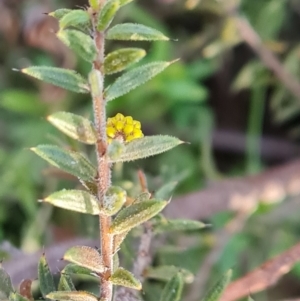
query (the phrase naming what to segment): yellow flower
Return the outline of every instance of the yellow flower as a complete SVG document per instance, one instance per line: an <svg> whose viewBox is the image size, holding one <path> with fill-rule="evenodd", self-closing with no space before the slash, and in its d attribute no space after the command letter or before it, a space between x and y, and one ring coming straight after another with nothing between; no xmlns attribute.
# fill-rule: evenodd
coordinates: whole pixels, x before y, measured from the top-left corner
<svg viewBox="0 0 300 301"><path fill-rule="evenodd" d="M132 140L140 138L144 136L141 130L141 124L140 122L135 120L130 116L125 116L119 113L114 117L110 118L108 118L107 123L106 131L108 142L109 144L113 139L117 139L126 142L132 141Z"/></svg>

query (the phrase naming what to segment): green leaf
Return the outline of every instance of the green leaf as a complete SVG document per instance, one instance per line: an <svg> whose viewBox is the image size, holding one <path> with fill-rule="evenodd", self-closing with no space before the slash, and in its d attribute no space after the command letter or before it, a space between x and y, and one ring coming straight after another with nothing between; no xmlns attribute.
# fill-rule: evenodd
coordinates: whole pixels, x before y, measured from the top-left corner
<svg viewBox="0 0 300 301"><path fill-rule="evenodd" d="M96 276L98 278L97 274L96 274L92 271L89 269L78 265L73 263L70 263L69 265L68 263L62 271L62 273L67 274L79 274L91 276Z"/></svg>
<svg viewBox="0 0 300 301"><path fill-rule="evenodd" d="M138 203L134 204L121 210L118 214L113 221L112 226L111 224L110 232L114 234L119 234L128 231L133 228L139 225L148 220L154 216L162 210L163 210L167 203L166 201L158 200L149 200Z"/></svg>
<svg viewBox="0 0 300 301"><path fill-rule="evenodd" d="M54 193L42 200L43 201L51 204L58 207L72 211L88 214L94 215L98 215L100 213L99 204L97 198L89 193L85 191L79 190L65 190L64 190Z"/></svg>
<svg viewBox="0 0 300 301"><path fill-rule="evenodd" d="M89 0L89 2L90 6L94 9L92 10L98 11L99 9L99 4L100 6L99 0Z"/></svg>
<svg viewBox="0 0 300 301"><path fill-rule="evenodd" d="M120 24L116 25L107 31L106 39L113 40L130 40L140 41L163 40L169 40L169 38L167 37L159 31L141 24L127 23L123 23L125 24Z"/></svg>
<svg viewBox="0 0 300 301"><path fill-rule="evenodd" d="M44 66L31 66L33 67L26 68L21 70L22 73L29 75L35 78L43 81L74 92L79 93L89 93L89 87L87 81L80 75L74 71L61 68Z"/></svg>
<svg viewBox="0 0 300 301"><path fill-rule="evenodd" d="M70 275L65 273L61 273L61 274L58 286L58 290L61 291L74 291L76 290L71 277Z"/></svg>
<svg viewBox="0 0 300 301"><path fill-rule="evenodd" d="M11 293L9 296L9 301L29 301L29 299L23 296L18 293L14 292L16 293ZM0 300L2 300L1 298Z"/></svg>
<svg viewBox="0 0 300 301"><path fill-rule="evenodd" d="M197 221L181 219L176 219L172 220L168 219L161 219L153 225L153 229L155 233L160 233L174 231L187 231L203 229L203 228L207 227L207 225L201 222Z"/></svg>
<svg viewBox="0 0 300 301"><path fill-rule="evenodd" d="M104 30L109 26L113 19L120 6L120 1L118 0L110 0L106 2L105 3L100 12L98 16L97 28L99 31L103 31Z"/></svg>
<svg viewBox="0 0 300 301"><path fill-rule="evenodd" d="M164 281L168 281L178 273L180 272L183 279L185 283L192 283L194 280L194 275L189 271L185 269L179 267L168 265L159 265L161 266L153 267L149 267L145 273L145 277L151 279L161 280Z"/></svg>
<svg viewBox="0 0 300 301"><path fill-rule="evenodd" d="M174 181L167 183L163 185L160 189L155 192L155 198L164 199L170 199L178 183L177 181Z"/></svg>
<svg viewBox="0 0 300 301"><path fill-rule="evenodd" d="M108 157L112 160L116 160L120 157L123 152L125 148L125 146L123 142L116 140L112 140L112 142L108 144L107 153Z"/></svg>
<svg viewBox="0 0 300 301"><path fill-rule="evenodd" d="M130 230L123 232L119 234L115 234L113 237L113 253L117 253L119 250L120 246L128 234Z"/></svg>
<svg viewBox="0 0 300 301"><path fill-rule="evenodd" d="M70 248L64 255L63 259L76 264L82 267L87 268L97 273L101 273L104 272L105 268L103 265L102 259L99 253L96 249L86 246L75 246L71 248Z"/></svg>
<svg viewBox="0 0 300 301"><path fill-rule="evenodd" d="M136 203L145 201L150 199L151 198L151 194L148 192L143 192L140 194L134 199L133 204Z"/></svg>
<svg viewBox="0 0 300 301"><path fill-rule="evenodd" d="M98 301L98 298L94 295L90 293L83 291L74 291L70 292L62 291L56 291L47 295L46 297L53 300L68 301Z"/></svg>
<svg viewBox="0 0 300 301"><path fill-rule="evenodd" d="M30 149L38 155L47 161L52 165L65 171L83 180L89 181L90 180L94 180L97 174L97 172L93 165L80 153L72 151L67 151L59 147L52 145L40 145Z"/></svg>
<svg viewBox="0 0 300 301"><path fill-rule="evenodd" d="M157 135L153 136L147 136L137 139L130 142L125 145L125 149L119 157L113 160L109 160L113 163L120 162L125 162L132 161L156 155L167 151L183 143L184 142L176 138L171 136L163 135Z"/></svg>
<svg viewBox="0 0 300 301"><path fill-rule="evenodd" d="M59 21L60 30L70 26L80 29L87 27L90 25L90 17L88 12L87 11L76 9L78 10L72 10L68 13L63 16Z"/></svg>
<svg viewBox="0 0 300 301"><path fill-rule="evenodd" d="M121 209L123 205L126 201L126 191L120 187L116 186L110 186L107 190L104 197L103 205L100 209L103 213L109 216L111 216L115 214Z"/></svg>
<svg viewBox="0 0 300 301"><path fill-rule="evenodd" d="M228 270L216 284L211 288L203 299L202 301L218 301L220 298L223 292L230 281L232 274L232 269Z"/></svg>
<svg viewBox="0 0 300 301"><path fill-rule="evenodd" d="M92 98L97 98L101 97L102 99L103 91L103 83L104 79L103 78L103 74L98 70L94 68L93 68L89 74L88 78L89 80L90 87Z"/></svg>
<svg viewBox="0 0 300 301"><path fill-rule="evenodd" d="M12 293L14 290L11 281L10 277L4 269L3 269L0 264L0 297L7 298L9 297L10 293Z"/></svg>
<svg viewBox="0 0 300 301"><path fill-rule="evenodd" d="M66 112L57 112L47 117L47 120L53 125L61 131L70 137L84 143L89 144L95 144L97 140L96 131L91 121L82 117L81 116Z"/></svg>
<svg viewBox="0 0 300 301"><path fill-rule="evenodd" d="M48 14L48 15L53 17L59 20L67 14L71 12L73 10L69 9L63 8L61 9L59 9L52 12Z"/></svg>
<svg viewBox="0 0 300 301"><path fill-rule="evenodd" d="M184 284L183 279L181 273L178 273L175 275L168 281L163 290L160 299L160 301L179 301L181 298L183 287Z"/></svg>
<svg viewBox="0 0 300 301"><path fill-rule="evenodd" d="M248 301L254 301L254 300L250 295L247 300Z"/></svg>
<svg viewBox="0 0 300 301"><path fill-rule="evenodd" d="M58 38L67 46L79 56L83 59L88 62L93 62L96 56L96 48L94 42L91 37L86 34L76 30L68 29L66 30L60 30L57 34Z"/></svg>
<svg viewBox="0 0 300 301"><path fill-rule="evenodd" d="M166 68L171 65L174 61L170 62L156 62L147 64L129 71L121 76L110 86L105 90L105 99L108 101L112 100L126 94L132 90L143 84L161 72Z"/></svg>
<svg viewBox="0 0 300 301"><path fill-rule="evenodd" d="M118 253L114 253L113 258L113 271L116 271L119 267L120 262L119 261L119 257Z"/></svg>
<svg viewBox="0 0 300 301"><path fill-rule="evenodd" d="M98 17L97 28L99 31L103 31L104 30L109 26L118 10L123 6L131 2L133 0L108 0L104 5Z"/></svg>
<svg viewBox="0 0 300 301"><path fill-rule="evenodd" d="M140 281L134 277L134 275L128 271L122 268L118 268L112 275L109 279L109 281L113 283L114 285L118 285L131 288L133 289L140 290L142 289L142 285Z"/></svg>
<svg viewBox="0 0 300 301"><path fill-rule="evenodd" d="M105 58L104 65L105 74L111 74L122 71L126 68L142 59L146 54L146 50L139 48L124 48L112 52L108 54Z"/></svg>
<svg viewBox="0 0 300 301"><path fill-rule="evenodd" d="M54 284L54 280L47 262L45 255L43 254L41 258L40 259L38 267L38 277L39 281L40 289L41 292L44 297L51 292L55 291L56 289Z"/></svg>

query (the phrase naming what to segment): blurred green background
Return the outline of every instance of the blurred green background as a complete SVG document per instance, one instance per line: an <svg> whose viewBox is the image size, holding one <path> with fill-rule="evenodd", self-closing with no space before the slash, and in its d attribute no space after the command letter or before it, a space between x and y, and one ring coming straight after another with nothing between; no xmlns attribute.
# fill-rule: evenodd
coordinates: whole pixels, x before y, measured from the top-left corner
<svg viewBox="0 0 300 301"><path fill-rule="evenodd" d="M155 191L164 183L179 181L174 196L202 189L211 182L233 176L245 176L258 173L271 166L283 163L298 157L300 128L300 102L255 55L239 34L236 22L228 13L229 1L205 0L140 0L129 5L119 12L113 23L136 22L157 28L171 38L171 42L137 43L133 45L145 48L148 54L141 63L157 60L180 60L151 81L108 105L108 115L112 116L119 112L141 121L144 135L161 134L173 135L190 143L156 157L115 168L114 178L130 191L134 191L138 169L143 169L148 177L150 190ZM90 67L87 63L76 57L57 40L54 33L57 28L56 21L44 14L62 7L84 7L87 3L83 0L0 0L0 240L8 241L25 252L32 252L42 247L79 236L95 237L97 233L97 220L39 204L37 200L61 188L72 188L78 184L75 180L51 168L31 152L29 148L38 144L51 143L63 146L71 144L73 148L86 152L93 158L93 150L68 139L47 123L45 116L59 110L72 112L92 118L90 97L70 93L34 80L12 70L34 65L47 65L75 69L86 76ZM247 223L243 232L236 235L228 242L212 272L212 276L233 267L237 278L271 257L296 243L300 235L298 212L279 218L270 216L276 205L256 210ZM242 0L238 14L246 18L262 40L263 45L274 53L294 78L300 81L300 2L296 0ZM194 272L198 270L205 255L210 249L210 240L214 234L214 230L222 227L230 218L230 214L220 213L209 220L215 227L194 239L192 247L176 248L175 238L170 238L170 245L160 250L157 258L158 262L180 264ZM279 300L281 296L299 294L300 268L295 267L286 280L292 285L290 289L285 285L275 290ZM106 53L128 43L107 41ZM275 300L273 291L259 294L256 300ZM107 77L107 85L115 78Z"/></svg>

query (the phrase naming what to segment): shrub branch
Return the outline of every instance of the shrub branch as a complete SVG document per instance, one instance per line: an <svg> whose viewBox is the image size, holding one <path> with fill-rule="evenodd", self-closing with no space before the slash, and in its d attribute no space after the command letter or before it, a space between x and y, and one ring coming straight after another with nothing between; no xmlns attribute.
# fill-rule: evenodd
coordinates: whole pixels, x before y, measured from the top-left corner
<svg viewBox="0 0 300 301"><path fill-rule="evenodd" d="M106 128L106 119L105 100L103 96L103 89L99 95L93 96L93 102L94 118L96 126L97 136L96 152L97 156L98 172L98 183L97 187L100 206L103 206L104 195L111 183L111 167L108 161L107 153ZM101 291L100 300L109 301L112 299L112 294L113 288L112 283L107 279L112 275L113 257L113 252L112 250L113 236L108 232L111 224L111 217L101 214L99 215L100 237L100 244L103 263L107 270L100 276ZM97 31L96 26L94 26L94 40L97 51L97 57L93 64L93 69L100 72L101 75L98 79L98 87L103 87L104 72L103 71L104 53L105 33ZM105 1L100 0L98 5L102 6Z"/></svg>

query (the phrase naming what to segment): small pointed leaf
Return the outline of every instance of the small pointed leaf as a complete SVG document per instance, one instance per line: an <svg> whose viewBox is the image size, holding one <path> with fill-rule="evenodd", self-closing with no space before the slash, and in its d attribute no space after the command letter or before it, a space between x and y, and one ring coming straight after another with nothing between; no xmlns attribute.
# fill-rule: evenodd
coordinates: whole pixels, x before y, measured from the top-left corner
<svg viewBox="0 0 300 301"><path fill-rule="evenodd" d="M91 37L86 34L81 32L77 30L69 29L65 30L61 30L57 33L57 37L67 46L79 56L83 59L88 62L93 62L96 56L96 48L94 43Z"/></svg>
<svg viewBox="0 0 300 301"><path fill-rule="evenodd" d="M145 273L145 277L151 279L161 280L164 281L168 281L178 273L180 272L183 279L185 283L192 283L194 280L194 275L189 271L185 269L179 267L168 265L159 265L161 266L153 267L149 267Z"/></svg>
<svg viewBox="0 0 300 301"><path fill-rule="evenodd" d="M124 48L112 52L107 55L104 62L104 66L105 74L111 74L122 71L126 68L142 59L146 54L146 52L144 49L136 48Z"/></svg>
<svg viewBox="0 0 300 301"><path fill-rule="evenodd" d="M40 259L38 267L38 277L39 281L40 289L41 292L44 297L51 292L55 291L56 289L54 283L53 275L52 275L46 259L45 255L42 255L42 257Z"/></svg>
<svg viewBox="0 0 300 301"><path fill-rule="evenodd" d="M106 192L104 198L103 205L100 210L105 214L109 216L111 216L115 214L121 209L123 205L126 201L126 191L120 187L116 186L110 186Z"/></svg>
<svg viewBox="0 0 300 301"><path fill-rule="evenodd" d="M254 300L250 295L247 300L248 301L254 301Z"/></svg>
<svg viewBox="0 0 300 301"><path fill-rule="evenodd" d="M91 121L82 117L81 116L66 112L58 112L51 115L47 118L49 122L61 131L70 137L84 143L89 144L95 144L97 140L96 131Z"/></svg>
<svg viewBox="0 0 300 301"><path fill-rule="evenodd" d="M148 220L154 216L162 210L167 205L167 201L157 200L150 200L134 204L121 210L115 218L111 226L110 232L114 234L119 234L128 231L133 228L139 225Z"/></svg>
<svg viewBox="0 0 300 301"><path fill-rule="evenodd" d="M155 198L164 199L170 199L178 183L177 181L173 181L165 184L161 187L155 192Z"/></svg>
<svg viewBox="0 0 300 301"><path fill-rule="evenodd" d="M178 273L175 275L168 281L163 290L160 299L160 301L177 301L181 300L181 297L184 283L183 280L182 275L179 273Z"/></svg>
<svg viewBox="0 0 300 301"><path fill-rule="evenodd" d="M153 62L155 63L150 63L134 69L129 71L121 76L110 86L108 88L105 92L105 98L108 102L112 100L126 94L132 90L143 84L151 79L173 63L174 62Z"/></svg>
<svg viewBox="0 0 300 301"><path fill-rule="evenodd" d="M120 7L120 1L118 0L110 0L106 1L100 12L98 17L97 28L99 31L103 31L104 30L109 26L113 19L116 13Z"/></svg>
<svg viewBox="0 0 300 301"><path fill-rule="evenodd" d="M61 275L58 286L58 290L61 291L74 291L76 290L71 277L70 275L65 273L61 273Z"/></svg>
<svg viewBox="0 0 300 301"><path fill-rule="evenodd" d="M70 291L72 292L64 291L56 291L47 295L46 297L53 300L68 301L98 301L98 298L94 295L90 293L83 291Z"/></svg>
<svg viewBox="0 0 300 301"><path fill-rule="evenodd" d="M75 246L67 250L67 251L64 255L63 259L89 269L97 273L101 273L106 269L103 265L102 259L99 253L96 249L86 246Z"/></svg>
<svg viewBox="0 0 300 301"><path fill-rule="evenodd" d="M48 14L48 15L53 17L59 20L67 14L71 12L73 10L69 9L63 8L61 9L59 9L52 12Z"/></svg>
<svg viewBox="0 0 300 301"><path fill-rule="evenodd" d="M113 256L113 271L115 271L119 268L120 260L119 262L119 257L118 253L115 253Z"/></svg>
<svg viewBox="0 0 300 301"><path fill-rule="evenodd" d="M203 229L203 228L207 227L207 225L201 222L197 221L181 219L176 219L172 220L168 219L161 219L153 225L153 229L155 233L160 233L174 231L187 231Z"/></svg>
<svg viewBox="0 0 300 301"><path fill-rule="evenodd" d="M140 41L163 40L169 40L169 38L167 37L159 31L141 24L127 23L123 23L125 24L120 24L116 25L107 31L106 39L113 40L130 40Z"/></svg>
<svg viewBox="0 0 300 301"><path fill-rule="evenodd" d="M31 300L27 298L18 293L14 292L15 293L11 293L9 296L9 301L27 301ZM2 300L1 298L0 300Z"/></svg>
<svg viewBox="0 0 300 301"><path fill-rule="evenodd" d="M102 73L98 70L96 69L92 69L92 70L89 74L88 78L90 86L91 94L93 98L95 98L102 97L103 91L103 77Z"/></svg>
<svg viewBox="0 0 300 301"><path fill-rule="evenodd" d="M128 234L130 230L123 232L119 234L115 234L113 238L113 252L114 254L117 253L120 247L120 246L125 239Z"/></svg>
<svg viewBox="0 0 300 301"><path fill-rule="evenodd" d="M51 204L58 207L72 211L88 214L94 215L98 215L100 213L98 201L96 197L85 191L79 190L64 190L66 189L56 192L45 198L43 201Z"/></svg>
<svg viewBox="0 0 300 301"><path fill-rule="evenodd" d="M73 263L70 263L69 265L68 263L62 271L62 273L67 274L78 274L92 276L96 276L98 278L97 274L92 271L89 269L78 265Z"/></svg>
<svg viewBox="0 0 300 301"><path fill-rule="evenodd" d="M101 11L98 18L97 28L99 31L103 31L104 30L109 26L118 10L123 6L131 2L133 0L111 0L107 1L101 10Z"/></svg>
<svg viewBox="0 0 300 301"><path fill-rule="evenodd" d="M91 7L92 7L94 11L98 11L100 7L100 5L99 0L89 0L89 3Z"/></svg>
<svg viewBox="0 0 300 301"><path fill-rule="evenodd" d="M125 148L125 146L123 142L116 140L112 140L112 142L108 145L107 152L108 157L112 159L112 160L116 160L120 157L123 152Z"/></svg>
<svg viewBox="0 0 300 301"><path fill-rule="evenodd" d="M174 137L165 135L157 135L153 136L147 136L137 139L133 140L125 145L125 149L122 153L117 159L113 160L111 158L111 163L122 162L126 162L140 159L159 154L167 151L183 143L182 141Z"/></svg>
<svg viewBox="0 0 300 301"><path fill-rule="evenodd" d="M14 290L11 281L10 277L6 271L1 267L1 263L0 266L0 298L1 296L4 298L8 298L11 292L12 293Z"/></svg>
<svg viewBox="0 0 300 301"><path fill-rule="evenodd" d="M22 73L27 74L35 78L43 81L74 92L79 93L89 93L89 87L87 82L82 76L75 72L76 71L61 68L44 66L31 66L33 67L26 68L21 70Z"/></svg>
<svg viewBox="0 0 300 301"><path fill-rule="evenodd" d="M71 151L67 151L59 147L52 145L40 145L34 148L31 148L31 150L54 166L63 170L81 179L86 181L93 180L96 176L97 172L93 165L81 154L77 152Z"/></svg>
<svg viewBox="0 0 300 301"><path fill-rule="evenodd" d="M151 198L151 194L148 192L143 192L140 194L134 199L133 204L136 203L142 202L150 199Z"/></svg>
<svg viewBox="0 0 300 301"><path fill-rule="evenodd" d="M211 288L203 299L202 301L218 301L220 298L224 290L230 281L232 274L232 270L228 270L216 284Z"/></svg>
<svg viewBox="0 0 300 301"><path fill-rule="evenodd" d="M134 275L128 271L122 268L118 268L112 275L109 279L114 285L118 285L131 288L133 289L140 290L142 289L142 286L140 281L134 277Z"/></svg>
<svg viewBox="0 0 300 301"><path fill-rule="evenodd" d="M83 10L77 9L76 10L72 10L68 13L63 16L59 21L59 23L60 29L64 29L64 28L72 26L73 27L79 28L79 29L83 27L88 27L90 23L90 17L88 12Z"/></svg>

